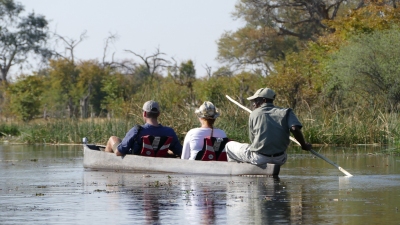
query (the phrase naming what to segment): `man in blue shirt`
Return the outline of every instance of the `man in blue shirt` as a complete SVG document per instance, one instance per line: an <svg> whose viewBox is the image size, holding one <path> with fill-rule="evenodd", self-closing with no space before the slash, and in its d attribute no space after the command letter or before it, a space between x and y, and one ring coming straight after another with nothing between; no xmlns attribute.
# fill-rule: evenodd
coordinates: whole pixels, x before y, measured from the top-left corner
<svg viewBox="0 0 400 225"><path fill-rule="evenodd" d="M114 152L118 156L122 156L126 154L132 154L139 155L141 151L143 143L142 141L142 137L147 135L158 136L168 136L172 137L172 141L169 148L177 157L181 155L182 150L182 146L179 141L175 132L172 128L161 125L158 121L158 116L160 115L160 111L159 104L152 100L145 102L143 108L143 117L145 124L142 126L136 126L130 129L122 140L115 136L111 136L107 143L105 150L107 152Z"/></svg>

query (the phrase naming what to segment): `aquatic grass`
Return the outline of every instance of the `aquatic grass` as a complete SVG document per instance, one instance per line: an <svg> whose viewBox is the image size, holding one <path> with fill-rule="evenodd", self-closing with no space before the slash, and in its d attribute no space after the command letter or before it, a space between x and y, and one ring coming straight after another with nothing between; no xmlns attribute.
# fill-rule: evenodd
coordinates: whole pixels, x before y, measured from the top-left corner
<svg viewBox="0 0 400 225"><path fill-rule="evenodd" d="M382 154L395 155L400 155L400 147L391 147L393 148L388 148L384 150L383 149L380 153Z"/></svg>
<svg viewBox="0 0 400 225"><path fill-rule="evenodd" d="M134 121L117 119L89 119L85 120L69 119L57 119L59 120L43 121L36 121L21 125L21 134L18 138L17 141L30 144L33 143L57 144L66 143L81 143L83 137L87 137L90 143L101 143L105 144L110 136L113 135L123 137L130 128L135 125Z"/></svg>
<svg viewBox="0 0 400 225"><path fill-rule="evenodd" d="M20 132L17 125L12 123L3 123L1 124L0 125L0 137L5 136L16 136L20 134Z"/></svg>
<svg viewBox="0 0 400 225"><path fill-rule="evenodd" d="M305 128L303 130L307 139L313 143L336 144L380 144L384 145L395 144L399 136L399 119L397 113L391 112L386 113L379 110L358 109L360 110L348 110L336 111L320 110L312 112L312 116L308 113L299 112L299 117Z"/></svg>
<svg viewBox="0 0 400 225"><path fill-rule="evenodd" d="M385 112L379 109L373 109L362 107L357 107L352 109L330 110L323 108L312 109L299 107L294 111L299 118L303 125L303 132L307 141L314 144L341 145L364 144L372 144L400 146L400 126L398 126L400 122L398 114L394 112ZM28 123L17 122L13 123L7 123L8 127L18 130L19 134L15 141L26 143L39 143L54 144L69 143L77 144L81 143L83 137L87 137L90 143L105 144L110 136L124 137L127 131L137 124L143 124L141 105L132 104L132 109L126 118L110 118L66 119L35 120ZM222 115L216 120L215 127L222 129L226 132L229 138L236 141L248 143L248 121L249 113L230 102L220 99L216 105ZM159 119L162 125L173 127L182 143L187 132L191 129L201 126L194 112L197 107L183 104L179 104L174 107L165 107Z"/></svg>

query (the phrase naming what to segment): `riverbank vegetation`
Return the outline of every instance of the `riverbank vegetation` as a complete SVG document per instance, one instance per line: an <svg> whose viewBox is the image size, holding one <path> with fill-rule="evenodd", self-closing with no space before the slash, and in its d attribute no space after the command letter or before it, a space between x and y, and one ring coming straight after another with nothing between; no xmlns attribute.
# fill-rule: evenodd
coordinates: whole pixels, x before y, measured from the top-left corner
<svg viewBox="0 0 400 225"><path fill-rule="evenodd" d="M400 131L399 110L400 102L400 13L396 1L316 1L312 5L305 1L279 1L266 1L261 5L261 1L243 0L237 3L235 16L247 23L241 30L225 32L218 41L218 60L224 65L219 68L207 67L207 74L197 74L192 60L176 61L157 49L150 55L141 55L129 50L133 58L117 61L94 60L78 61L73 58L73 42L63 39L64 43L71 46L69 55L55 54L47 60L48 66L41 70L19 76L17 80L10 82L3 77L1 88L1 116L0 133L4 139L27 143L80 143L84 136L94 143L105 143L110 135L123 136L133 125L142 123L141 107L144 102L150 99L158 101L162 107L161 123L176 129L181 142L188 130L199 125L193 110L206 100L214 103L221 110L221 117L217 119L216 126L225 130L231 139L248 142L247 125L248 113L227 100L224 95L228 95L250 109L250 103L245 99L261 87L271 87L277 94L276 105L293 109L303 123L305 136L311 143L344 145L355 144L370 144L399 145ZM114 41L113 37L108 37L107 43Z"/></svg>

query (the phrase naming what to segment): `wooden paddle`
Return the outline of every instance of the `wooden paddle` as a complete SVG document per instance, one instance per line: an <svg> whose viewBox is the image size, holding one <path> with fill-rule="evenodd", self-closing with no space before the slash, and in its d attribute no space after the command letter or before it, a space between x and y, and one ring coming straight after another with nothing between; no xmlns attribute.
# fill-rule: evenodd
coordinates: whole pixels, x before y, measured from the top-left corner
<svg viewBox="0 0 400 225"><path fill-rule="evenodd" d="M322 159L335 167L345 174L347 176L354 176L336 164L332 161L320 154L311 149L310 152L316 156ZM226 94L226 98L230 99L229 100L237 105L248 112L251 113L252 111L246 107L242 105L238 102L234 100L230 97L227 95ZM290 136L289 135L290 140L294 142L300 146L301 146L299 142L294 138Z"/></svg>

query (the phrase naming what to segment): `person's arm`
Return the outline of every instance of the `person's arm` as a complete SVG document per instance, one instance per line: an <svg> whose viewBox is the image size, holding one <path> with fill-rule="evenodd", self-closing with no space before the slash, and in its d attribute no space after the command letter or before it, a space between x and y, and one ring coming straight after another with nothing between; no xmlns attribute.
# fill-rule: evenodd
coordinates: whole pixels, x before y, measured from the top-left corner
<svg viewBox="0 0 400 225"><path fill-rule="evenodd" d="M254 138L253 129L253 124L251 115L249 116L248 125L248 132L250 143L253 143Z"/></svg>
<svg viewBox="0 0 400 225"><path fill-rule="evenodd" d="M183 144L182 150L181 159L189 159L190 155L190 143L189 132L188 132L185 137Z"/></svg>
<svg viewBox="0 0 400 225"><path fill-rule="evenodd" d="M170 150L171 150L175 156L181 157L182 153L182 146L174 130L171 128L172 132L171 130L172 141L170 146L169 149Z"/></svg>
<svg viewBox="0 0 400 225"><path fill-rule="evenodd" d="M297 126L292 126L290 130L293 135L295 138L300 144L303 150L307 150L308 151L312 149L312 145L311 144L306 142L304 138L303 134L301 130L301 127Z"/></svg>
<svg viewBox="0 0 400 225"><path fill-rule="evenodd" d="M116 153L117 156L123 156L128 153L129 153L129 150L134 148L134 144L137 134L138 136L138 131L137 127L133 127L132 129L128 131L128 132L116 149L115 153Z"/></svg>

